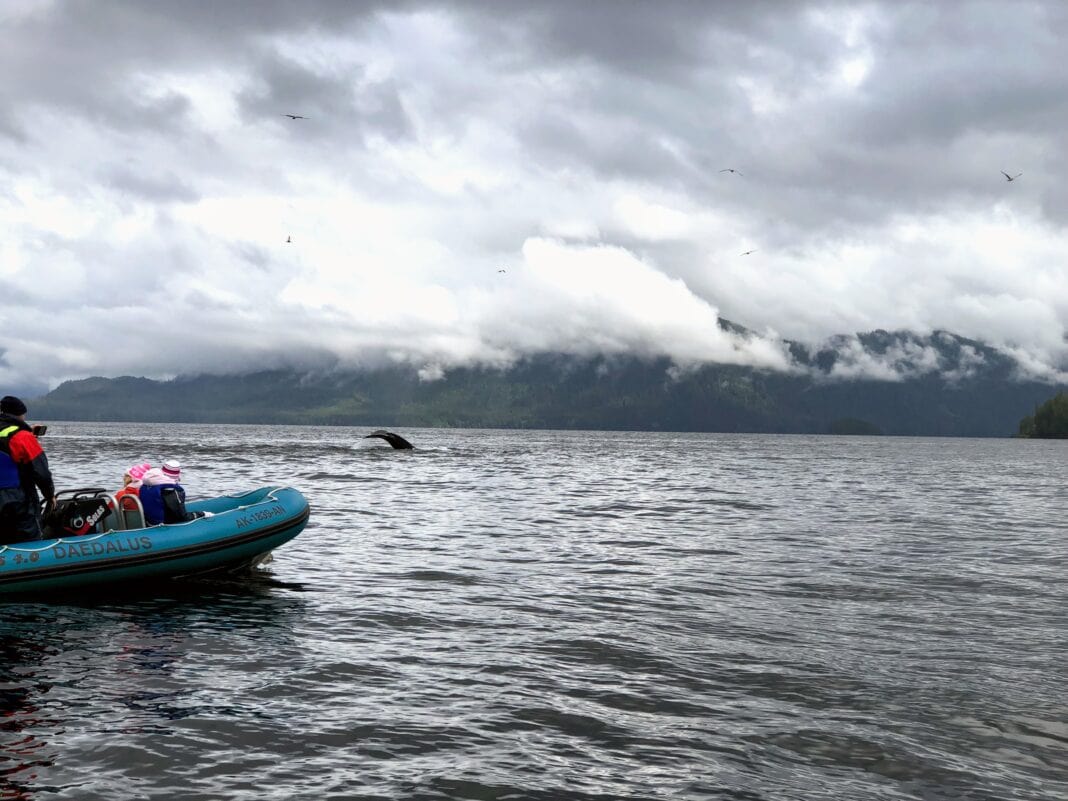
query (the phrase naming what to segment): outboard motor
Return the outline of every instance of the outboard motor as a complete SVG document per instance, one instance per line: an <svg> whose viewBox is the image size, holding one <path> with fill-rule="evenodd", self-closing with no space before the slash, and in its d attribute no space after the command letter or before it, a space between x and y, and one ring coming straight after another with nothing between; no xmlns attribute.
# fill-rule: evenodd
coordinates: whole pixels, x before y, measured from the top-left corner
<svg viewBox="0 0 1068 801"><path fill-rule="evenodd" d="M100 533L104 531L104 520L111 508L112 499L108 490L99 488L58 491L54 509L44 515L43 526L46 537L61 537Z"/></svg>

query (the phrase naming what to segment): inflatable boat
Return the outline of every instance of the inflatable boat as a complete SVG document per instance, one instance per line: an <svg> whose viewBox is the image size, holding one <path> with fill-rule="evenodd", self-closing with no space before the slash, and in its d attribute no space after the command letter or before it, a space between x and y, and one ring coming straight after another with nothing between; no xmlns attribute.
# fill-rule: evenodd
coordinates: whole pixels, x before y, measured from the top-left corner
<svg viewBox="0 0 1068 801"><path fill-rule="evenodd" d="M86 512L74 511L58 534L42 540L0 546L0 595L53 593L93 586L245 570L262 563L271 551L300 534L309 519L309 503L298 490L288 487L266 487L244 493L188 502L189 512L206 512L205 516L187 522L147 526L137 496L114 498L103 491L87 490L71 491Z"/></svg>

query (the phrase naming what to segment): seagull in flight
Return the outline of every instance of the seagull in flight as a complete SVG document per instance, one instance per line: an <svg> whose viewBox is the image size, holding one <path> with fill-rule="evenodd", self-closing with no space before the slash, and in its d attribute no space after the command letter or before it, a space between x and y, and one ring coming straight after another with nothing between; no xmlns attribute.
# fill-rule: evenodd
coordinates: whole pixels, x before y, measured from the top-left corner
<svg viewBox="0 0 1068 801"><path fill-rule="evenodd" d="M497 272L500 273L504 273L507 271L504 269L498 269Z"/></svg>
<svg viewBox="0 0 1068 801"><path fill-rule="evenodd" d="M287 243L291 243L291 236L287 236L286 244Z"/></svg>
<svg viewBox="0 0 1068 801"><path fill-rule="evenodd" d="M305 116L287 113L282 115L294 120L301 119L307 119Z"/></svg>
<svg viewBox="0 0 1068 801"><path fill-rule="evenodd" d="M1001 171L1001 172L1005 177L1007 181L1011 182L1015 180L1022 175L1022 172L1014 176L1010 176L1007 172Z"/></svg>
<svg viewBox="0 0 1068 801"><path fill-rule="evenodd" d="M755 250L757 249L752 249L744 252L739 255L744 256L746 256L758 251Z"/></svg>
<svg viewBox="0 0 1068 801"><path fill-rule="evenodd" d="M733 174L742 175L743 175L741 172L735 169L731 168L725 168L718 171L721 172L728 172Z"/></svg>

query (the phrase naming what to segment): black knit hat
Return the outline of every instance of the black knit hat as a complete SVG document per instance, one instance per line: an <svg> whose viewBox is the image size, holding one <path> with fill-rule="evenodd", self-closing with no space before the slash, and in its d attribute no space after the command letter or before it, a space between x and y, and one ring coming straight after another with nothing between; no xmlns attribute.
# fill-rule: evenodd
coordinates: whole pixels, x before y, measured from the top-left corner
<svg viewBox="0 0 1068 801"><path fill-rule="evenodd" d="M18 398L10 395L0 399L0 413L10 414L16 416L22 415L27 412L27 408L24 402Z"/></svg>

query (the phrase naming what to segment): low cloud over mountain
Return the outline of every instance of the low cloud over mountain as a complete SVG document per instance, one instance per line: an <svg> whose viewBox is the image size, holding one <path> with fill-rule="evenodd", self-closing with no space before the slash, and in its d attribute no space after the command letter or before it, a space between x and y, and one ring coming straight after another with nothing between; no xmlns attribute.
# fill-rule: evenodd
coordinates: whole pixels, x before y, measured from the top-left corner
<svg viewBox="0 0 1068 801"><path fill-rule="evenodd" d="M1061 64L1068 14L1062 3L894 2L854 3L490 3L473 0L194 4L17 0L0 11L8 45L0 53L0 249L1 387L44 389L84 375L173 375L408 364L430 379L467 365L503 366L537 353L670 358L680 371L704 364L746 365L787 375L809 369L793 344L837 353L828 377L900 379L934 369L964 377L992 356L969 345L946 367L937 330L984 342L1015 362L1008 375L1057 382L1068 368L1068 169L1062 156L1068 121L1068 74ZM881 351L844 332L913 331ZM721 325L722 318L743 321L755 336Z"/></svg>

